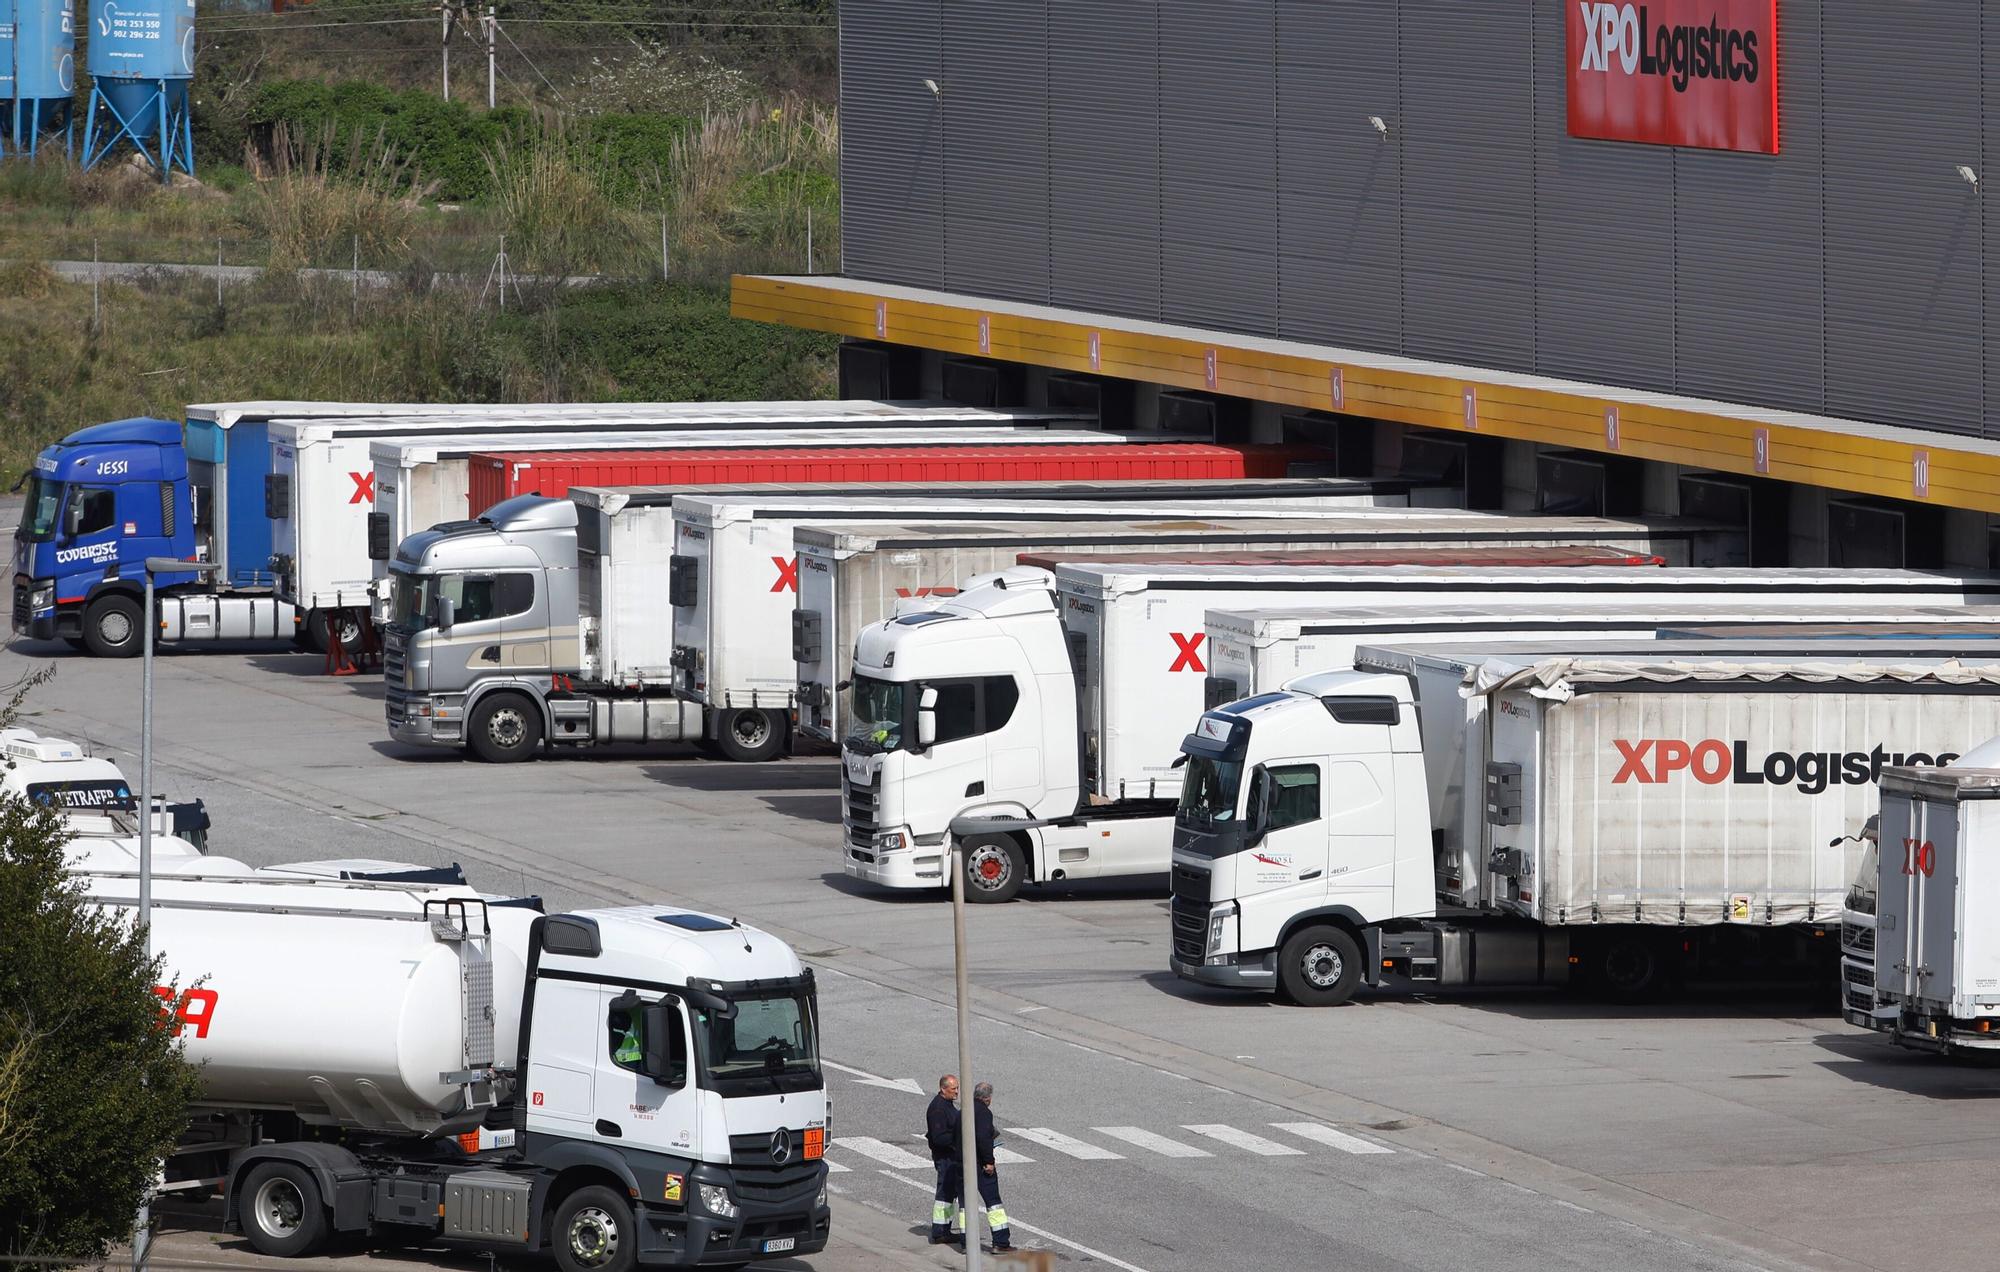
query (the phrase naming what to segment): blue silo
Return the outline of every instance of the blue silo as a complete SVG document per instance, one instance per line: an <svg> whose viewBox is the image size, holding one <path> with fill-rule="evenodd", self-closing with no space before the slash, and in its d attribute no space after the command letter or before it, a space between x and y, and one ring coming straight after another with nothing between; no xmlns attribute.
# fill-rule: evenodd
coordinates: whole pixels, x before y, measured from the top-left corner
<svg viewBox="0 0 2000 1272"><path fill-rule="evenodd" d="M195 32L195 0L88 0L87 65L93 80L85 133L83 164L91 168L126 140L146 155L166 180L175 166L193 174L189 85L193 72Z"/></svg>
<svg viewBox="0 0 2000 1272"><path fill-rule="evenodd" d="M75 78L75 0L0 0L0 22L11 25L11 49L6 49L7 72L11 74L9 113L0 116L5 134L0 140L0 151L10 146L17 153L34 154L44 133L62 130L67 135L72 125Z"/></svg>

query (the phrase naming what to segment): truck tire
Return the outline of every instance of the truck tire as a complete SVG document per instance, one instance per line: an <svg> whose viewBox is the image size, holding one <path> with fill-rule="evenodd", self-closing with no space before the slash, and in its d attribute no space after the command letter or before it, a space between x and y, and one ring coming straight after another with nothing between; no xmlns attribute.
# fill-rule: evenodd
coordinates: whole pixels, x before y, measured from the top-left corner
<svg viewBox="0 0 2000 1272"><path fill-rule="evenodd" d="M637 1228L631 1207L625 1196L603 1185L589 1185L570 1194L557 1208L551 1232L551 1243L556 1263L563 1272L628 1272L636 1266Z"/></svg>
<svg viewBox="0 0 2000 1272"><path fill-rule="evenodd" d="M308 614L304 629L304 639L311 652L326 654L331 644L330 628L339 634L344 647L351 655L359 649L362 631L360 614L352 609L313 609Z"/></svg>
<svg viewBox="0 0 2000 1272"><path fill-rule="evenodd" d="M1351 998L1362 972L1361 951L1354 937L1343 929L1330 926L1316 926L1302 929L1286 941L1279 954L1278 966L1279 986L1283 995L1297 1005L1320 1007L1341 1005Z"/></svg>
<svg viewBox="0 0 2000 1272"><path fill-rule="evenodd" d="M141 608L138 601L129 596L114 594L104 596L90 605L84 616L82 638L89 653L97 657L116 658L137 657L142 651Z"/></svg>
<svg viewBox="0 0 2000 1272"><path fill-rule="evenodd" d="M776 758L783 749L786 733L786 721L783 714L759 709L732 710L723 715L716 746L722 757L735 762L764 762Z"/></svg>
<svg viewBox="0 0 2000 1272"><path fill-rule="evenodd" d="M468 722L467 743L474 755L483 761L495 763L516 762L534 758L542 740L543 726L539 709L528 699L516 693L497 693L482 699L472 712Z"/></svg>
<svg viewBox="0 0 2000 1272"><path fill-rule="evenodd" d="M326 1210L316 1181L308 1170L291 1162L266 1162L250 1169L242 1186L238 1217L245 1236L255 1249L268 1256L291 1258L314 1254L325 1244L329 1228Z"/></svg>
<svg viewBox="0 0 2000 1272"><path fill-rule="evenodd" d="M1599 996L1615 1003L1638 1004L1656 1001L1668 995L1674 979L1665 942L1649 934L1627 932L1610 934L1591 947L1585 965L1589 985Z"/></svg>
<svg viewBox="0 0 2000 1272"><path fill-rule="evenodd" d="M1018 841L1007 835L972 836L963 841L966 900L973 903L1003 903L1015 899L1025 879L1026 869L1025 858Z"/></svg>

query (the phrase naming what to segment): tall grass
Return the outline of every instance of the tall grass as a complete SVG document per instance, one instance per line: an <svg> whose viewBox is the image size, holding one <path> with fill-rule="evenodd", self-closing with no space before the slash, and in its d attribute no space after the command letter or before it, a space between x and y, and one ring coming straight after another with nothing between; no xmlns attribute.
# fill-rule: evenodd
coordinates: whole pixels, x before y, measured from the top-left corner
<svg viewBox="0 0 2000 1272"><path fill-rule="evenodd" d="M667 194L676 253L694 277L715 280L734 272L804 269L809 216L819 262L828 263L838 241L838 133L835 112L814 103L795 100L715 115L676 143L670 161Z"/></svg>
<svg viewBox="0 0 2000 1272"><path fill-rule="evenodd" d="M284 268L349 261L358 248L372 257L407 254L412 226L428 189L379 134L371 140L354 133L342 141L330 123L310 138L295 139L286 125L278 124L273 132L273 171L248 204L253 225L269 242L270 266Z"/></svg>
<svg viewBox="0 0 2000 1272"><path fill-rule="evenodd" d="M509 238L509 254L517 269L549 274L630 272L644 238L642 218L612 200L597 175L604 168L602 148L583 141L561 116L552 115L541 121L534 131L503 138L486 151L495 214Z"/></svg>

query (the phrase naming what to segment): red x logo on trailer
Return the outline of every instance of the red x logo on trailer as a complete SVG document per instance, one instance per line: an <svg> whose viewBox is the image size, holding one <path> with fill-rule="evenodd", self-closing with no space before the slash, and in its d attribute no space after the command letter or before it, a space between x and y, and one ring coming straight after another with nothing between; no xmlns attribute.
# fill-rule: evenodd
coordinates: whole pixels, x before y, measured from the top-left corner
<svg viewBox="0 0 2000 1272"><path fill-rule="evenodd" d="M350 472L349 475L356 488L350 498L350 505L366 502L373 505L375 499L375 473Z"/></svg>
<svg viewBox="0 0 2000 1272"><path fill-rule="evenodd" d="M798 592L797 562L796 558L788 559L781 557L770 558L777 568L776 580L770 590L774 593L786 591Z"/></svg>
<svg viewBox="0 0 2000 1272"><path fill-rule="evenodd" d="M1170 668L1170 672L1192 671L1205 674L1205 667L1198 653L1198 649L1205 639L1205 633L1197 632L1191 636L1178 633L1171 633L1172 638L1176 644L1178 652L1175 660Z"/></svg>

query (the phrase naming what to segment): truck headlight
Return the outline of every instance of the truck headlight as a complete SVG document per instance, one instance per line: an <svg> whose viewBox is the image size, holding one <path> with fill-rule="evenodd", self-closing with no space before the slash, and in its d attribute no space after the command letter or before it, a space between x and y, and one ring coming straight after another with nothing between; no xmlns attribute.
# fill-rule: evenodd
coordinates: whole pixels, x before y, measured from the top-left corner
<svg viewBox="0 0 2000 1272"><path fill-rule="evenodd" d="M871 838L871 847L878 852L898 851L911 846L909 836L900 829L875 833Z"/></svg>
<svg viewBox="0 0 2000 1272"><path fill-rule="evenodd" d="M698 1195L702 1205L709 1213L724 1219L736 1219L739 1214L738 1206L731 1200L726 1186L705 1183L698 1186Z"/></svg>
<svg viewBox="0 0 2000 1272"><path fill-rule="evenodd" d="M30 608L34 610L41 610L53 607L55 600L55 585L51 582L37 585L32 590L30 596Z"/></svg>
<svg viewBox="0 0 2000 1272"><path fill-rule="evenodd" d="M1236 942L1237 902L1231 901L1218 904L1211 909L1208 924L1205 951L1205 958L1213 959L1227 952L1233 952Z"/></svg>
<svg viewBox="0 0 2000 1272"><path fill-rule="evenodd" d="M819 1209L825 1209L829 1204L829 1194L827 1185L823 1183L818 1191L815 1202L815 1207Z"/></svg>

